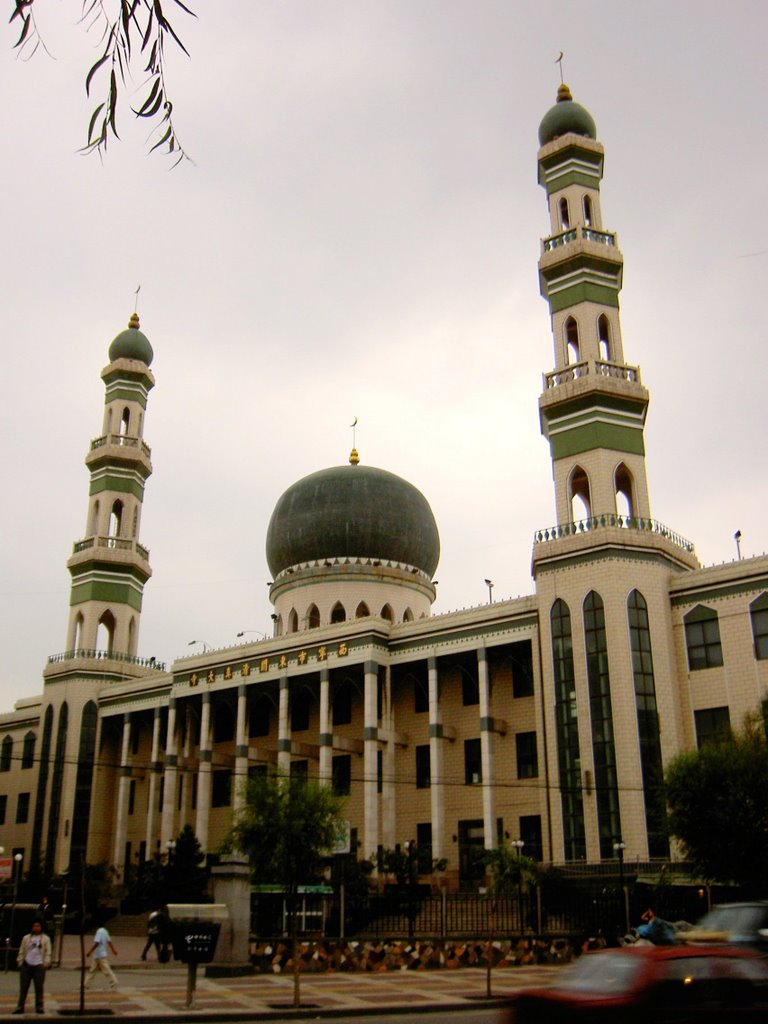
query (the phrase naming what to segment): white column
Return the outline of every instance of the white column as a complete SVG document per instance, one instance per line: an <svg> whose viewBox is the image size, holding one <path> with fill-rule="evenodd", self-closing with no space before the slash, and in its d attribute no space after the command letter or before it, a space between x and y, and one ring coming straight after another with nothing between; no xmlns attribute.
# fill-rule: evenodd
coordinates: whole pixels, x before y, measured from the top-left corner
<svg viewBox="0 0 768 1024"><path fill-rule="evenodd" d="M243 807L245 799L245 790L248 774L247 690L245 684L241 684L238 688L235 763L233 808L236 815Z"/></svg>
<svg viewBox="0 0 768 1024"><path fill-rule="evenodd" d="M364 858L371 858L375 860L379 841L378 830L377 762L378 740L377 715L378 681L378 664L368 660L365 664L364 689L364 817L363 852Z"/></svg>
<svg viewBox="0 0 768 1024"><path fill-rule="evenodd" d="M204 851L208 850L208 837L211 797L211 778L212 758L210 729L211 713L211 692L205 692L202 696L202 706L199 747L199 760L197 786L197 813L195 830L196 836Z"/></svg>
<svg viewBox="0 0 768 1024"><path fill-rule="evenodd" d="M162 765L159 759L160 746L161 710L158 706L154 711L148 791L147 821L146 830L146 859L151 859L154 850L155 830L155 818L157 810L160 777L162 770Z"/></svg>
<svg viewBox="0 0 768 1024"><path fill-rule="evenodd" d="M385 679L383 699L383 720L388 733L387 745L382 752L382 791L381 795L382 815L381 843L387 848L393 849L397 841L396 829L397 817L396 813L397 801L396 796L395 761L396 746L394 737L396 722L395 709L391 697L391 674L389 666L385 667Z"/></svg>
<svg viewBox="0 0 768 1024"><path fill-rule="evenodd" d="M119 868L123 865L124 853L127 830L127 815L131 774L131 721L130 714L126 713L123 718L122 744L114 837L113 864Z"/></svg>
<svg viewBox="0 0 768 1024"><path fill-rule="evenodd" d="M167 845L174 837L174 826L177 782L178 776L178 739L176 729L176 699L172 696L169 700L166 740L166 749L163 791L163 800L161 834L161 850L167 849Z"/></svg>
<svg viewBox="0 0 768 1024"><path fill-rule="evenodd" d="M331 716L329 671L326 665L322 667L320 673L319 737L319 780L322 785L330 785L332 778L332 765L333 743Z"/></svg>
<svg viewBox="0 0 768 1024"><path fill-rule="evenodd" d="M287 676L280 678L278 725L278 771L280 775L288 776L290 770L291 750L291 742L289 726L289 681Z"/></svg>
<svg viewBox="0 0 768 1024"><path fill-rule="evenodd" d="M432 841L432 855L434 859L440 859L446 856L445 829L445 820L443 776L444 744L442 719L439 701L439 681L437 661L436 657L429 657L428 662L429 735L430 741L431 809Z"/></svg>
<svg viewBox="0 0 768 1024"><path fill-rule="evenodd" d="M479 688L480 733L484 837L485 849L495 849L497 845L494 792L493 723L490 714L490 687L487 657L485 647L480 647L477 652Z"/></svg>

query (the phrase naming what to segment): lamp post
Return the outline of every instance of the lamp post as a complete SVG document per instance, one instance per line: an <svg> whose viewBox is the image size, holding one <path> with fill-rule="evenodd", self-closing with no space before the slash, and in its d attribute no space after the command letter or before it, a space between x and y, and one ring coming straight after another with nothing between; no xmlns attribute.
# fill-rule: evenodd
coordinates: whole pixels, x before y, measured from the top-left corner
<svg viewBox="0 0 768 1024"><path fill-rule="evenodd" d="M13 856L14 863L13 868L14 872L13 889L13 897L10 921L9 935L6 941L5 962L5 973L8 973L10 949L13 940L15 912L18 894L18 886L19 876L21 872L21 864L23 860L23 853L18 852Z"/></svg>
<svg viewBox="0 0 768 1024"><path fill-rule="evenodd" d="M193 640L188 642L187 646L193 646L191 645L201 644L203 648L203 653L206 653L210 647L209 643L203 640Z"/></svg>
<svg viewBox="0 0 768 1024"><path fill-rule="evenodd" d="M485 578L484 582L488 589L489 595L489 603L493 603L493 592L494 584L492 580Z"/></svg>
<svg viewBox="0 0 768 1024"><path fill-rule="evenodd" d="M629 914L627 893L625 885L624 874L624 852L626 848L626 844L621 840L613 844L613 848L618 858L619 866L620 887L622 895L622 901L624 916L624 932L627 933L629 929Z"/></svg>
<svg viewBox="0 0 768 1024"><path fill-rule="evenodd" d="M520 839L515 839L510 842L510 846L516 849L518 860L518 889L519 913L521 936L524 932L523 909L522 874L522 865L521 860L522 854L522 850L525 844L524 840Z"/></svg>

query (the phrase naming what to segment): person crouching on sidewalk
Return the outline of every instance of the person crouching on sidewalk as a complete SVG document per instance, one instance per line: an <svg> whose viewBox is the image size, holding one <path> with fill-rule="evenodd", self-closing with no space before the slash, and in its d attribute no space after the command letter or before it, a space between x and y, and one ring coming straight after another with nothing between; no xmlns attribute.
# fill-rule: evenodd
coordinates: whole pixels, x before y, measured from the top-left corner
<svg viewBox="0 0 768 1024"><path fill-rule="evenodd" d="M113 989L117 987L117 980L108 961L108 952L111 951L114 956L118 955L107 929L102 925L97 930L94 936L94 942L91 948L86 952L86 957L94 956L83 986L88 989L96 972L100 971L106 975L109 985Z"/></svg>
<svg viewBox="0 0 768 1024"><path fill-rule="evenodd" d="M32 925L31 932L23 936L17 958L19 969L19 997L17 1007L13 1010L13 1014L23 1014L30 983L34 984L36 1013L40 1014L44 1013L44 982L46 969L50 967L52 951L50 938L44 933L42 920L35 920Z"/></svg>

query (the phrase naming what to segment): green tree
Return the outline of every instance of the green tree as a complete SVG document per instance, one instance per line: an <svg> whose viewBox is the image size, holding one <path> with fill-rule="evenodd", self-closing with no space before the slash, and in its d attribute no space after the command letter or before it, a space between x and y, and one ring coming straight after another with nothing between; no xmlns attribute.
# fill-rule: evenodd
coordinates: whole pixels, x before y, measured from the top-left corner
<svg viewBox="0 0 768 1024"><path fill-rule="evenodd" d="M718 743L707 743L699 750L678 755L668 766L665 779L670 832L681 841L686 855L705 877L722 881L733 881L761 892L765 883L765 865L768 858L768 748L763 730L754 724L749 724L744 731Z"/></svg>
<svg viewBox="0 0 768 1024"><path fill-rule="evenodd" d="M166 14L159 0L81 0L80 23L100 36L99 56L86 74L85 86L88 97L96 83L101 83L101 98L91 115L84 152L105 152L110 137L118 139L117 116L122 90L135 71L140 74L144 85L143 98L138 107L131 108L135 116L155 123L155 130L151 150L160 150L176 156L176 163L189 157L179 142L173 119L173 105L167 92L165 46L169 40L189 55ZM45 43L36 19L38 0L10 0L10 22L18 27L18 36L14 45L27 60ZM167 0L168 5L194 17L194 12L181 0Z"/></svg>
<svg viewBox="0 0 768 1024"><path fill-rule="evenodd" d="M484 858L485 867L490 878L488 893L491 903L491 934L487 940L486 994L489 999L492 995L491 984L491 976L493 949L493 933L496 929L497 900L517 894L519 902L519 913L521 933L524 929L522 899L523 893L538 882L540 875L539 863L531 858L525 856L502 841L496 848L485 851Z"/></svg>
<svg viewBox="0 0 768 1024"><path fill-rule="evenodd" d="M283 886L288 899L292 917L294 982L294 1006L300 1006L298 945L296 909L298 886L319 882L322 877L325 861L343 833L343 800L334 795L330 787L297 778L279 775L249 779L244 788L244 806L237 815L222 847L224 852L238 852L248 857L254 882Z"/></svg>

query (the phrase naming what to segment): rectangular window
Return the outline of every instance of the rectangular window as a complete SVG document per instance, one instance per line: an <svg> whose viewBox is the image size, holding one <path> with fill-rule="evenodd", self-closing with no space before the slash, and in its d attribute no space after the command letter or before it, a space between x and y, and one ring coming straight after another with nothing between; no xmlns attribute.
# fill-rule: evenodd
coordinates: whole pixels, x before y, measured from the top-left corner
<svg viewBox="0 0 768 1024"><path fill-rule="evenodd" d="M254 765L250 765L248 769L248 776L249 780L266 778L268 773L268 768L267 764L256 764Z"/></svg>
<svg viewBox="0 0 768 1024"><path fill-rule="evenodd" d="M136 780L132 779L129 785L128 811L128 815L134 815L136 789Z"/></svg>
<svg viewBox="0 0 768 1024"><path fill-rule="evenodd" d="M519 779L538 778L538 763L537 740L536 731L516 733L517 776Z"/></svg>
<svg viewBox="0 0 768 1024"><path fill-rule="evenodd" d="M344 755L337 755L332 758L332 786L334 794L338 796L346 796L350 794L351 786L351 756L346 754Z"/></svg>
<svg viewBox="0 0 768 1024"><path fill-rule="evenodd" d="M696 618L690 617L685 621L685 632L689 670L694 671L723 665L723 658L720 638L718 617L715 613L702 610L691 614Z"/></svg>
<svg viewBox="0 0 768 1024"><path fill-rule="evenodd" d="M752 607L750 611L753 634L755 658L758 660L764 660L768 659L768 600L764 594ZM765 607L755 607L759 604L765 604Z"/></svg>
<svg viewBox="0 0 768 1024"><path fill-rule="evenodd" d="M268 700L264 698L259 698L250 706L249 713L249 737L261 737L268 736L270 732L270 705Z"/></svg>
<svg viewBox="0 0 768 1024"><path fill-rule="evenodd" d="M377 793L382 793L383 789L383 752L380 748L377 752Z"/></svg>
<svg viewBox="0 0 768 1024"><path fill-rule="evenodd" d="M228 807L231 803L232 781L232 771L228 769L223 770L216 770L212 774L211 807Z"/></svg>
<svg viewBox="0 0 768 1024"><path fill-rule="evenodd" d="M464 706L470 706L479 704L479 683L476 667L473 671L469 671L463 670L461 675L462 681L462 701Z"/></svg>
<svg viewBox="0 0 768 1024"><path fill-rule="evenodd" d="M163 810L165 790L165 775L161 775L160 780L159 790L158 805L158 810L161 811Z"/></svg>
<svg viewBox="0 0 768 1024"><path fill-rule="evenodd" d="M416 788L429 788L431 784L431 773L430 750L429 744L419 745L415 747L416 769Z"/></svg>
<svg viewBox="0 0 768 1024"><path fill-rule="evenodd" d="M308 778L308 760L297 760L290 763L290 778L301 781L306 782Z"/></svg>
<svg viewBox="0 0 768 1024"><path fill-rule="evenodd" d="M425 713L429 711L429 699L428 676L426 672L419 672L415 671L413 680L414 694L414 713Z"/></svg>
<svg viewBox="0 0 768 1024"><path fill-rule="evenodd" d="M30 792L18 794L17 804L16 823L19 824L25 824L28 822L30 801Z"/></svg>
<svg viewBox="0 0 768 1024"><path fill-rule="evenodd" d="M520 837L525 843L522 851L524 855L538 861L543 860L542 826L540 815L520 816Z"/></svg>
<svg viewBox="0 0 768 1024"><path fill-rule="evenodd" d="M7 795L0 795L0 825L4 825L6 821L7 807L8 798Z"/></svg>
<svg viewBox="0 0 768 1024"><path fill-rule="evenodd" d="M352 724L352 684L347 680L342 680L334 686L333 692L332 713L332 719L334 727L338 725Z"/></svg>
<svg viewBox="0 0 768 1024"><path fill-rule="evenodd" d="M199 774L196 772L191 775L191 809L196 811L197 807L198 783Z"/></svg>
<svg viewBox="0 0 768 1024"><path fill-rule="evenodd" d="M24 737L21 765L22 769L32 768L34 763L35 745L35 737L34 733L30 732Z"/></svg>
<svg viewBox="0 0 768 1024"><path fill-rule="evenodd" d="M697 741L698 748L702 748L706 743L717 743L728 739L731 735L729 711L728 706L698 710L694 712Z"/></svg>
<svg viewBox="0 0 768 1024"><path fill-rule="evenodd" d="M432 848L432 827L431 823L422 823L416 825L416 838L417 870L419 875L431 874L432 870L433 853Z"/></svg>
<svg viewBox="0 0 768 1024"><path fill-rule="evenodd" d="M530 640L525 640L511 645L511 656L513 683L513 698L519 698L530 697L534 695L533 663L532 654L532 644Z"/></svg>
<svg viewBox="0 0 768 1024"><path fill-rule="evenodd" d="M290 702L290 708L291 730L295 732L309 730L310 714L310 694L304 690L291 695Z"/></svg>
<svg viewBox="0 0 768 1024"><path fill-rule="evenodd" d="M185 776L180 774L179 778L177 802L177 809L180 810L182 809L184 793L184 788Z"/></svg>
<svg viewBox="0 0 768 1024"><path fill-rule="evenodd" d="M480 739L470 739L464 741L465 777L465 784L470 785L482 784L481 751Z"/></svg>

